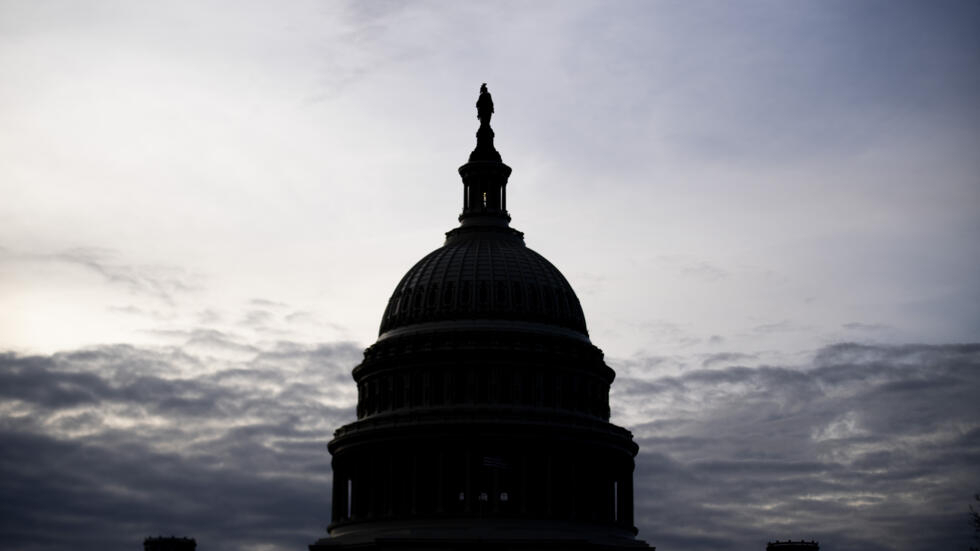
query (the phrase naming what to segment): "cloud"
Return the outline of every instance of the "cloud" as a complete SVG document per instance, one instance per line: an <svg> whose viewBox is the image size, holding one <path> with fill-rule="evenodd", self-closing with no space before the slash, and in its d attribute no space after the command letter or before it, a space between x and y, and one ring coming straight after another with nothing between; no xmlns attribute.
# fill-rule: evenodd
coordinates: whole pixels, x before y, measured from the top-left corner
<svg viewBox="0 0 980 551"><path fill-rule="evenodd" d="M357 82L382 72L391 72L395 66L430 56L436 50L436 46L418 38L415 32L405 34L402 22L411 13L433 9L423 5L410 6L399 2L379 2L368 5L356 2L333 6L332 18L344 23L334 31L333 39L321 59L322 69L318 93L310 101L317 102L336 98ZM414 21L421 22L416 13Z"/></svg>
<svg viewBox="0 0 980 551"><path fill-rule="evenodd" d="M53 260L79 265L103 276L107 282L124 286L134 293L152 296L163 300L169 304L174 304L174 294L194 291L197 287L193 277L178 268L161 266L146 266L122 264L114 261L115 253L111 250L96 248L74 248L49 256Z"/></svg>
<svg viewBox="0 0 980 551"><path fill-rule="evenodd" d="M110 312L127 315L145 317L157 321L168 321L176 318L175 312L162 312L158 310L153 310L141 308L131 304L124 306L110 306L106 309Z"/></svg>
<svg viewBox="0 0 980 551"><path fill-rule="evenodd" d="M658 263L669 266L675 270L684 277L698 279L705 281L715 281L723 279L729 276L728 271L708 261L690 256L691 255L670 254L666 255L659 255L656 259Z"/></svg>
<svg viewBox="0 0 980 551"><path fill-rule="evenodd" d="M123 345L97 347L44 356L0 355L0 485L0 527L7 545L20 549L131 548L150 535L178 533L193 536L207 549L246 549L264 545L301 548L321 535L328 518L330 487L329 456L324 446L334 428L352 419L356 391L348 373L360 357L360 348L346 343L315 345L280 343L254 351L248 359L212 363L176 347L144 348Z"/></svg>
<svg viewBox="0 0 980 551"><path fill-rule="evenodd" d="M668 343L680 347L686 347L699 343L702 339L691 334L688 329L676 323L661 319L647 320L631 324L638 330L644 333L646 342L661 343Z"/></svg>
<svg viewBox="0 0 980 551"><path fill-rule="evenodd" d="M979 485L974 469L980 458L980 345L896 346L841 344L820 349L807 364L795 366L728 367L685 371L676 375L618 379L612 397L617 417L633 428L640 446L636 475L638 523L642 536L664 549L761 549L766 540L813 538L832 549L931 549L968 547L970 534L964 522L968 501Z"/></svg>
<svg viewBox="0 0 980 551"><path fill-rule="evenodd" d="M755 359L757 356L749 354L739 353L719 353L715 354L712 354L706 357L702 362L702 367L708 367L717 363L726 363L743 362L749 360ZM720 340L716 342L721 342Z"/></svg>
<svg viewBox="0 0 980 551"><path fill-rule="evenodd" d="M797 332L801 332L810 329L809 327L805 327L788 320L782 320L777 322L758 325L752 328L752 333L766 335L778 333Z"/></svg>
<svg viewBox="0 0 980 551"><path fill-rule="evenodd" d="M196 319L199 324L206 325L218 323L223 320L223 315L219 311L212 309L204 309L196 314Z"/></svg>
<svg viewBox="0 0 980 551"><path fill-rule="evenodd" d="M288 314L284 317L284 320L289 323L293 323L312 322L314 318L313 312L307 311L295 311Z"/></svg>
<svg viewBox="0 0 980 551"><path fill-rule="evenodd" d="M272 308L276 309L283 308L287 308L288 306L285 302L276 301L260 298L254 298L249 301L249 305L256 307L263 308Z"/></svg>
<svg viewBox="0 0 980 551"><path fill-rule="evenodd" d="M176 266L158 265L145 265L120 262L118 253L108 248L92 247L78 247L66 249L56 253L23 253L0 247L0 260L19 262L52 262L77 266L101 276L105 282L124 288L132 294L159 299L170 306L174 306L178 295L200 290L200 277ZM133 314L144 314L153 317L170 316L155 311L147 312L132 306L116 308L118 312Z"/></svg>
<svg viewBox="0 0 980 551"><path fill-rule="evenodd" d="M879 332L891 329L891 326L885 324L852 322L842 324L842 327L848 330L870 332Z"/></svg>
<svg viewBox="0 0 980 551"><path fill-rule="evenodd" d="M242 325L254 327L264 327L273 321L273 315L269 310L252 309L247 311L239 323Z"/></svg>
<svg viewBox="0 0 980 551"><path fill-rule="evenodd" d="M846 343L822 348L801 365L730 365L743 355L695 356L685 364L704 367L675 370L676 358L635 359L614 383L612 399L616 422L632 428L640 446L636 474L637 523L644 538L662 549L755 549L772 539L814 538L833 550L966 548L970 534L964 523L966 506L976 488L975 466L980 460L980 344L880 346ZM301 548L321 535L329 514L330 470L325 444L334 428L352 419L356 391L348 373L360 358L360 347L346 343L310 345L282 342L242 348L241 355L227 360L196 352L192 346L146 348L124 345L95 347L42 356L0 354L0 529L18 550L130 548L149 534L191 535L209 549ZM187 343L207 337L204 331L181 335ZM236 344L235 335L211 333L210 337Z"/></svg>

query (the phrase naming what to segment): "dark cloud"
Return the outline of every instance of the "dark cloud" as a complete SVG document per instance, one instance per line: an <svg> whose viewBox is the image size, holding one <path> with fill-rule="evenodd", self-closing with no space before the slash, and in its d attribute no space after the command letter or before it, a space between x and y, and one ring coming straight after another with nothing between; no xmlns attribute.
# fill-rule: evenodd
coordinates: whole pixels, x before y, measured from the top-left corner
<svg viewBox="0 0 980 551"><path fill-rule="evenodd" d="M740 355L690 359L706 368L675 371L674 360L636 358L614 385L612 400L618 421L632 428L641 447L636 466L637 522L643 537L663 550L762 549L767 539L816 538L829 550L967 548L970 535L964 512L980 482L974 472L980 461L980 345L884 346L841 344L820 349L805 365L734 366ZM252 353L234 361L194 355L185 347L104 346L44 356L0 355L0 529L9 547L26 550L133 548L148 534L194 535L203 549L228 550L262 545L300 549L322 534L329 514L330 470L325 444L334 429L352 418L356 393L348 372L360 358L360 348L352 344L307 345L283 341L264 347L244 347ZM236 337L220 333L212 337L234 342ZM202 338L203 332L189 332L185 339ZM676 375L657 376L665 368Z"/></svg>
<svg viewBox="0 0 980 551"><path fill-rule="evenodd" d="M343 343L317 346L281 342L237 363L213 365L178 348L149 349L127 346L106 346L45 356L0 355L0 473L0 530L8 547L19 549L135 549L147 535L176 534L195 536L204 549L241 549L249 545L301 549L322 534L329 515L330 469L325 444L335 427L353 418L354 389L348 373L360 357L360 347Z"/></svg>
<svg viewBox="0 0 980 551"><path fill-rule="evenodd" d="M719 363L731 363L742 362L756 358L756 356L742 353L719 353L710 355L702 361L702 366L707 367Z"/></svg>
<svg viewBox="0 0 980 551"><path fill-rule="evenodd" d="M677 376L622 378L613 386L618 415L630 420L641 449L637 465L637 521L643 536L663 549L762 549L767 539L816 538L826 549L966 549L971 541L964 514L970 498L980 487L975 467L980 459L980 345L884 346L841 344L818 350L811 362L801 366L730 367L686 371Z"/></svg>

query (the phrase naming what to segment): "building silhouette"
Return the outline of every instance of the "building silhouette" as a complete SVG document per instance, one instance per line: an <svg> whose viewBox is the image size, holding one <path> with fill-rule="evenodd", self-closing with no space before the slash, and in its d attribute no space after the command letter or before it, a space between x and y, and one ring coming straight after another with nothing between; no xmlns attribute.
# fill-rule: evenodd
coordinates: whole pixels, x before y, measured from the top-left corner
<svg viewBox="0 0 980 551"><path fill-rule="evenodd" d="M526 246L522 233L510 227L506 193L511 171L495 148L490 123L494 103L484 84L477 104L479 125L476 148L459 171L464 193L460 225L447 233L444 245L421 259L398 283L382 317L378 341L364 351L364 359L352 372L358 388L357 420L338 429L328 447L333 457L332 517L327 536L308 547L313 551L340 549L495 550L575 550L650 549L637 535L633 515L633 470L637 447L630 432L609 422L609 390L615 374L590 340L580 303L566 279L549 261Z"/></svg>
<svg viewBox="0 0 980 551"><path fill-rule="evenodd" d="M143 543L144 551L196 551L196 540L192 538L182 537L147 537Z"/></svg>
<svg viewBox="0 0 980 551"><path fill-rule="evenodd" d="M781 541L776 541L767 543L766 551L819 551L819 544L815 541L791 541L793 540Z"/></svg>
<svg viewBox="0 0 980 551"><path fill-rule="evenodd" d="M590 342L581 305L567 280L548 260L525 246L522 233L510 227L505 190L511 171L494 147L490 120L495 109L485 83L479 96L477 146L459 172L464 187L460 226L446 233L445 245L422 258L400 280L383 314L377 342L364 351L364 359L352 372L358 386L357 421L338 429L328 448L333 457L332 513L328 536L308 546L311 551L379 550L452 551L599 551L656 549L636 537L633 515L633 470L638 448L628 430L611 424L608 395L615 373L604 362L602 352ZM196 551L193 537L146 537L143 551ZM765 551L820 551L817 541L769 541Z"/></svg>

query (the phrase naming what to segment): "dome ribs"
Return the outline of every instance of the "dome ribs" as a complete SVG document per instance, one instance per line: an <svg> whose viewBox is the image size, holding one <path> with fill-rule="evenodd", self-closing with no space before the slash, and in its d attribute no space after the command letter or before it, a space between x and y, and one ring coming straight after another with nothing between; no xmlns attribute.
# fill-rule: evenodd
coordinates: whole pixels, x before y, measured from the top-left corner
<svg viewBox="0 0 980 551"><path fill-rule="evenodd" d="M442 254L435 254L440 250L437 250L425 257L425 262L419 271L419 275L416 279L413 291L413 308L412 315L425 319L431 294L431 283L425 284L431 280L431 275L434 271L435 266Z"/></svg>
<svg viewBox="0 0 980 551"><path fill-rule="evenodd" d="M517 274L519 282L512 279L502 282L506 287L507 299L504 305L506 310L515 313L517 317L521 317L515 300L516 296L515 289L519 288L526 285L526 272L520 265L520 260L516 256L508 257L505 256L505 262L507 265L507 272L513 274Z"/></svg>
<svg viewBox="0 0 980 551"><path fill-rule="evenodd" d="M486 261L488 278L487 278L486 282L488 294L486 304L488 310L493 312L497 303L496 298L496 288L494 274L493 249L496 243L490 240L486 245Z"/></svg>
<svg viewBox="0 0 980 551"><path fill-rule="evenodd" d="M443 291L444 299L440 312L447 312L451 314L456 310L453 307L457 302L456 294L459 288L459 284L462 274L462 265L465 261L466 249L454 248L450 253L442 279L446 287ZM454 261L462 249L462 258L460 262L460 269L456 270L456 274L453 281L448 281L453 267Z"/></svg>
<svg viewBox="0 0 980 551"><path fill-rule="evenodd" d="M480 319L510 320L555 325L588 335L580 304L568 282L557 269L539 254L525 246L521 239L498 232L471 232L462 238L455 239L420 260L403 278L389 300L381 326L380 334L396 329L427 322Z"/></svg>
<svg viewBox="0 0 980 551"><path fill-rule="evenodd" d="M422 324L477 320L508 320L561 327L579 333L587 339L588 333L580 302L564 276L541 255L525 246L522 233L510 227L507 220L460 217L461 225L447 233L443 247L432 252L411 268L392 294L384 314L379 332L381 336L396 330L401 333L408 328ZM465 172L475 177L488 167L467 165Z"/></svg>

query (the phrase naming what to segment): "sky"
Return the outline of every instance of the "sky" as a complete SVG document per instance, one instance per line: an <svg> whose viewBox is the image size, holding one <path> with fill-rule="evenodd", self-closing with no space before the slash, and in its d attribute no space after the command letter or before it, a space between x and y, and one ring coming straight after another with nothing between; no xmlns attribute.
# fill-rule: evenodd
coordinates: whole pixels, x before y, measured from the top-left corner
<svg viewBox="0 0 980 551"><path fill-rule="evenodd" d="M0 2L0 432L0 541L14 549L135 549L150 534L195 536L202 551L300 549L322 535L329 517L331 476L325 444L334 429L353 419L356 394L349 372L374 340L388 296L408 267L439 245L461 209L459 167L475 144L475 99L483 81L494 95L496 147L512 169L507 207L528 245L561 268L581 299L592 339L618 374L610 396L614 422L632 430L638 442L636 520L641 537L662 550L761 549L772 539L818 539L825 550L964 549L975 544L966 514L980 483L980 58L980 4L972 1L518 2L62 2Z"/></svg>

